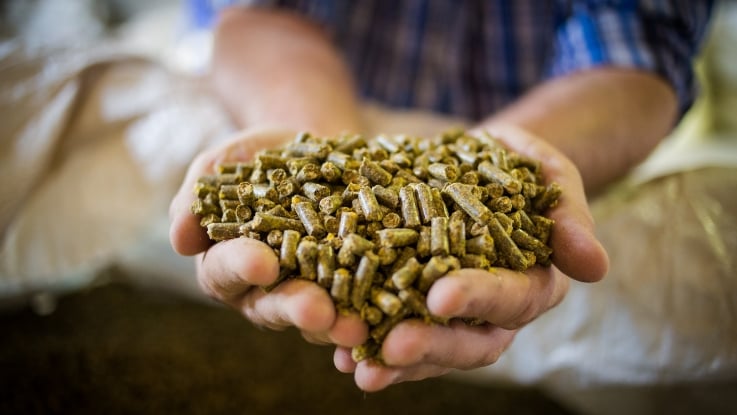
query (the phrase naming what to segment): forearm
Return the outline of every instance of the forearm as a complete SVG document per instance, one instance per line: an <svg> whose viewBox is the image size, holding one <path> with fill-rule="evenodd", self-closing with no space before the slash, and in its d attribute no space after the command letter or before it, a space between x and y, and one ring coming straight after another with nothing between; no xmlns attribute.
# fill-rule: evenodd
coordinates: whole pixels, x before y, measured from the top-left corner
<svg viewBox="0 0 737 415"><path fill-rule="evenodd" d="M356 98L351 78L345 65L326 37L313 25L294 16L279 12L233 8L224 12L216 30L213 54L212 80L215 91L240 127L273 127L307 130L321 134L334 134L346 130L356 131L360 129Z"/></svg>
<svg viewBox="0 0 737 415"><path fill-rule="evenodd" d="M506 109L484 121L481 127L501 123L515 124L547 140L556 146L574 162L581 172L587 192L593 193L620 177L645 158L657 144L671 129L676 118L677 106L675 95L669 86L662 80L652 75L632 70L608 69L595 69L551 80L534 89Z"/></svg>

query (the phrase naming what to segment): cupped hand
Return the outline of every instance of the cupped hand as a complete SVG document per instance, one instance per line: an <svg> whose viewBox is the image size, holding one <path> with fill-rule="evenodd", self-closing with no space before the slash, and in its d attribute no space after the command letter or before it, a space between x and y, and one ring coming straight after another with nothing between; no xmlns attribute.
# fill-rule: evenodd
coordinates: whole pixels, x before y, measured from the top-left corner
<svg viewBox="0 0 737 415"><path fill-rule="evenodd" d="M512 150L542 162L544 180L557 182L564 191L558 203L547 215L556 221L551 234L550 244L554 250L552 267L535 266L522 273L501 268L488 271L465 269L456 271L437 281L430 290L427 297L428 309L435 315L451 318L466 317L484 320L485 324L471 327L458 319L452 320L450 326L429 325L417 320L411 320L398 324L384 340L381 352L384 365L368 360L356 363L351 359L350 350L344 347L337 347L334 357L335 366L342 372L353 373L357 386L366 391L377 391L399 382L416 380L443 375L454 369L471 369L493 364L510 345L517 330L562 301L569 288L569 278L592 283L603 278L609 267L607 254L595 236L593 220L589 210L580 175L572 162L546 142L516 127L503 125L488 131Z"/></svg>
<svg viewBox="0 0 737 415"><path fill-rule="evenodd" d="M170 206L170 242L176 252L183 255L196 255L198 282L205 293L239 311L254 324L274 329L281 329L293 326L300 330L307 340L314 343L327 343L350 347L360 344L367 338L367 328L357 315L347 315L336 312L332 299L326 291L311 281L293 279L281 283L268 292L260 288L275 282L278 277L279 265L277 257L269 246L259 241L247 238L237 238L213 244L199 223L200 218L190 212L190 207L195 198L193 191L196 181L200 176L214 173L214 168L217 164L230 161L245 161L251 159L261 149L284 145L295 136L296 132L277 130L244 130L220 146L207 150L195 158Z"/></svg>

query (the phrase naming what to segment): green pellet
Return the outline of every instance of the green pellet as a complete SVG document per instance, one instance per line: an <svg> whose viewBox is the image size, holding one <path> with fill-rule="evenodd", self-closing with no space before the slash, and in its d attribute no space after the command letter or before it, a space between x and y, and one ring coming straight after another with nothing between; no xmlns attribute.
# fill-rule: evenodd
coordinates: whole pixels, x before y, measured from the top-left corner
<svg viewBox="0 0 737 415"><path fill-rule="evenodd" d="M322 220L319 215L314 209L311 203L307 202L302 202L294 204L293 208L302 224L307 234L315 237L319 239L323 238L327 233L323 224Z"/></svg>
<svg viewBox="0 0 737 415"><path fill-rule="evenodd" d="M364 216L367 221L381 221L383 217L383 212L374 194L369 187L361 187L359 190L358 197Z"/></svg>
<svg viewBox="0 0 737 415"><path fill-rule="evenodd" d="M362 345L356 346L351 349L351 357L353 361L357 363L367 359L375 357L378 353L380 351L381 345L372 339L370 339Z"/></svg>
<svg viewBox="0 0 737 415"><path fill-rule="evenodd" d="M511 238L505 231L502 226L496 218L492 218L488 224L488 228L501 257L512 269L519 271L525 270L528 266L527 258L523 254Z"/></svg>
<svg viewBox="0 0 737 415"><path fill-rule="evenodd" d="M464 215L462 211L455 211L450 217L448 225L449 249L451 254L458 257L462 257L466 252L466 232L465 223L463 219Z"/></svg>
<svg viewBox="0 0 737 415"><path fill-rule="evenodd" d="M492 213L478 198L474 197L470 186L459 183L452 183L444 188L443 193L448 195L465 213L479 223L486 223L493 217Z"/></svg>
<svg viewBox="0 0 737 415"><path fill-rule="evenodd" d="M207 225L207 233L210 238L214 241L221 241L236 238L241 235L240 224L238 223L211 223Z"/></svg>
<svg viewBox="0 0 737 415"><path fill-rule="evenodd" d="M300 277L309 280L315 281L317 278L317 266L318 246L316 242L309 240L305 238L300 241L296 253Z"/></svg>
<svg viewBox="0 0 737 415"><path fill-rule="evenodd" d="M417 282L417 287L421 293L427 293L430 288L435 281L446 274L449 269L449 264L441 257L432 257L424 267Z"/></svg>
<svg viewBox="0 0 737 415"><path fill-rule="evenodd" d="M388 291L378 287L372 287L370 295L371 302L385 314L389 316L393 316L397 314L402 307L402 301L394 294Z"/></svg>
<svg viewBox="0 0 737 415"><path fill-rule="evenodd" d="M281 267L290 270L297 270L297 262L296 255L298 246L300 239L300 233L293 230L284 230L282 237L282 241L280 249L280 254L279 259Z"/></svg>
<svg viewBox="0 0 737 415"><path fill-rule="evenodd" d="M431 176L437 179L447 182L451 182L457 180L460 174L459 168L457 166L448 164L440 163L433 163L428 166L428 171Z"/></svg>
<svg viewBox="0 0 737 415"><path fill-rule="evenodd" d="M378 238L380 246L395 248L408 246L416 243L419 237L419 234L416 230L407 228L397 228L393 229L385 229L378 231Z"/></svg>
<svg viewBox="0 0 737 415"><path fill-rule="evenodd" d="M358 220L358 215L354 212L344 212L340 215L338 232L338 236L345 238L349 235L355 233L357 228Z"/></svg>
<svg viewBox="0 0 737 415"><path fill-rule="evenodd" d="M351 300L353 308L359 310L363 307L369 296L374 278L379 265L378 257L370 251L366 251L360 261L354 277L354 282L351 293Z"/></svg>
<svg viewBox="0 0 737 415"><path fill-rule="evenodd" d="M392 174L387 171L383 168L377 163L366 158L364 158L359 168L359 173L369 179L371 183L382 186L386 186L390 184L392 179Z"/></svg>
<svg viewBox="0 0 737 415"><path fill-rule="evenodd" d="M350 295L353 282L353 274L348 269L340 268L334 272L332 284L330 291L331 296L338 305L344 306L348 306L350 302Z"/></svg>
<svg viewBox="0 0 737 415"><path fill-rule="evenodd" d="M303 223L299 220L257 212L251 221L251 230L261 232L268 232L275 229L282 230L292 230L300 232L304 232L305 230Z"/></svg>
<svg viewBox="0 0 737 415"><path fill-rule="evenodd" d="M432 256L447 256L450 252L448 219L444 217L436 217L432 218L431 227L430 250Z"/></svg>
<svg viewBox="0 0 737 415"><path fill-rule="evenodd" d="M423 271L423 265L418 262L416 258L410 257L403 266L393 273L391 277L394 286L398 289L404 289L411 286Z"/></svg>

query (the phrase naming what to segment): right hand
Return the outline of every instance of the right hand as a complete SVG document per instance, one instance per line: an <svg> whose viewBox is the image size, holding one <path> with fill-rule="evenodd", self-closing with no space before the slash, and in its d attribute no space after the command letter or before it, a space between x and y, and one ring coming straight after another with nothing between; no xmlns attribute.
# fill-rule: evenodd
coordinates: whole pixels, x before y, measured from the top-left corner
<svg viewBox="0 0 737 415"><path fill-rule="evenodd" d="M295 136L296 132L276 130L244 130L222 145L205 151L198 155L190 166L181 186L170 205L170 241L174 250L181 255L196 255L198 281L205 294L237 310L256 325L278 330L293 326L300 330L307 341L322 344L333 344L343 347L353 347L366 341L368 328L358 315L338 313L329 294L314 282L297 279L291 279L283 282L267 293L261 287L267 286L277 279L279 271L278 259L271 248L262 242L248 238L237 238L213 244L199 223L200 218L189 211L195 196L192 190L199 176L213 173L216 164L228 161L245 161L250 159L261 149L283 145Z"/></svg>

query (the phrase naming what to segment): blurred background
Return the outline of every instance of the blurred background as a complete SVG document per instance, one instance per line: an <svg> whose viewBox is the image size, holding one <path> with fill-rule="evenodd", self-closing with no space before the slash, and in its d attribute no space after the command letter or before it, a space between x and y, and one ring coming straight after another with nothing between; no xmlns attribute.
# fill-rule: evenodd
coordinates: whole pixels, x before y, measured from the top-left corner
<svg viewBox="0 0 737 415"><path fill-rule="evenodd" d="M716 20L697 66L701 87L701 96L670 138L612 194L592 203L601 234L620 273L591 289L574 285L565 303L518 336L515 349L499 362L497 375L484 371L396 386L380 393L364 394L355 387L351 377L333 369L331 348L307 344L296 331L274 332L257 329L237 314L200 296L191 259L177 256L168 245L168 204L194 154L233 133L231 122L201 80L209 59L211 37L203 19L207 12L194 13L186 0L4 0L0 4L0 240L0 367L0 413L268 413L482 413L559 414L582 413L734 413L737 310L733 256L737 249L737 189L733 172L737 162L737 9L734 2L719 2ZM400 117L369 106L365 114L377 131L431 134L458 122L431 114L404 114ZM562 333L593 333L592 339L554 349L550 339ZM716 185L709 187L678 175L684 171L699 171ZM571 357L564 366L546 366L540 358L555 354ZM643 275L668 274L669 286L651 285ZM590 310L592 321L580 322L580 309ZM610 312L619 309L634 310L631 314ZM602 380L585 388L588 379ZM675 250L673 241L687 241Z"/></svg>

